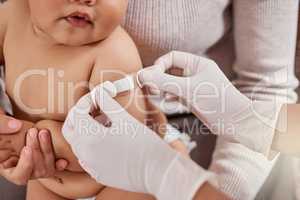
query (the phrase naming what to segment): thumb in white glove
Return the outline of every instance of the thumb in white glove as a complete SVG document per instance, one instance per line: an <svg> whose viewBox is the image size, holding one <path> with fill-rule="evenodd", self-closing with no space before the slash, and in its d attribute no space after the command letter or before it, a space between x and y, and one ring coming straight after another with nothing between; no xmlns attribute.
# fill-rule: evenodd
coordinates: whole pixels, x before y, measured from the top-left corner
<svg viewBox="0 0 300 200"><path fill-rule="evenodd" d="M182 52L174 51L162 57L156 61L154 66L144 69L139 72L138 78L142 86L148 86L152 88L178 96L203 123L214 133L226 137L229 141L243 144L251 149L261 153L268 154L272 143L277 116L280 110L281 105L274 102L260 102L252 101L238 91L231 83L219 68L216 63L209 59ZM181 69L183 76L175 76L165 72L175 67Z"/></svg>
<svg viewBox="0 0 300 200"><path fill-rule="evenodd" d="M93 104L89 93L82 97L69 113L62 129L64 136L71 146L75 155L77 156L83 168L94 178L98 181L106 185L130 191L148 193L153 195L158 199L167 200L171 199L176 200L181 200L192 199L198 189L201 185L214 177L211 173L207 172L201 168L191 160L182 156L172 149L151 130L142 124L125 111L100 85L96 89L96 102L100 108L102 113L111 121L111 127L105 127L88 114L93 110Z"/></svg>

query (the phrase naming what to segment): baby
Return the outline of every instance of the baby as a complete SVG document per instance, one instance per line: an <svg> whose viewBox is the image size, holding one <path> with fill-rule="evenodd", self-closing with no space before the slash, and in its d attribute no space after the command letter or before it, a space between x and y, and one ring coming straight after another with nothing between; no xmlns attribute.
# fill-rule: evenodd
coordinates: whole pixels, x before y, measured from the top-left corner
<svg viewBox="0 0 300 200"><path fill-rule="evenodd" d="M135 45L128 35L120 26L121 21L125 14L128 0L9 0L0 6L0 64L5 64L5 80L7 93L12 103L15 117L23 120L24 124L21 132L15 135L1 136L0 147L12 150L12 156L18 156L25 143L25 136L27 132L32 137L36 137L37 133L32 127L40 129L49 129L52 137L56 158L64 158L70 162L67 171L57 173L55 178L50 178L30 181L28 185L27 199L74 199L92 197L96 196L96 199L131 199L154 199L148 195L128 192L104 186L94 181L88 174L83 171L61 133L61 128L69 109L74 105L79 98L91 90L95 85L107 81L113 81L123 78L127 74L136 73L142 65ZM145 91L137 88L133 91L123 93L115 98L127 111L143 123L150 122L166 123L164 116L148 102L144 95ZM177 140L172 143L173 148L186 152L186 150L181 142Z"/></svg>

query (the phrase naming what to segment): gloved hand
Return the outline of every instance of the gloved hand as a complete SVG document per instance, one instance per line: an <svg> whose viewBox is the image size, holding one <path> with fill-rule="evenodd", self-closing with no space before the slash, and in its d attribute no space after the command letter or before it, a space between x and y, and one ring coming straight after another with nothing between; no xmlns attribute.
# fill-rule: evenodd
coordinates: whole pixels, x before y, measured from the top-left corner
<svg viewBox="0 0 300 200"><path fill-rule="evenodd" d="M142 124L125 111L105 90L102 86L98 86L94 93L96 102L103 114L98 117L94 118L89 114L94 108L90 94L84 95L70 111L64 124L62 130L64 136L71 146L73 151L83 168L94 178L99 182L106 185L130 191L148 193L153 195L158 199L166 199L181 200L192 199L199 187L204 183L214 178L213 174L208 172L201 168L191 160L182 156L172 149L151 130ZM99 123L100 118L104 122L103 118L109 119L110 128Z"/></svg>
<svg viewBox="0 0 300 200"><path fill-rule="evenodd" d="M162 57L156 61L154 66L146 68L139 72L138 77L139 81L142 86L148 86L153 89L162 91L179 97L182 101L213 133L227 138L228 142L239 143L243 144L255 151L268 155L273 138L276 121L281 105L274 102L264 102L252 101L238 91L226 77L216 64L212 60L186 53L174 51ZM182 70L182 76L176 76L165 72L175 68L179 71Z"/></svg>

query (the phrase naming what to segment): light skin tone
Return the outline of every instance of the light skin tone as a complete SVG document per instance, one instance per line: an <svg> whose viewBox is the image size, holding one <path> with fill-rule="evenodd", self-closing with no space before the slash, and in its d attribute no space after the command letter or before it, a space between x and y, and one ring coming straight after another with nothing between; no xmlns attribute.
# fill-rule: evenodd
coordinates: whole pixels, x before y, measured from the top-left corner
<svg viewBox="0 0 300 200"><path fill-rule="evenodd" d="M52 140L56 158L63 158L69 162L65 172L56 172L52 167L49 171L54 172L54 177L35 181L30 181L28 185L27 199L38 199L42 196L51 199L59 199L63 198L73 199L97 195L97 198L113 199L117 196L127 197L121 199L153 199L150 195L132 193L107 187L97 183L83 171L71 149L64 139L60 131L64 120L70 107L83 95L89 91L95 85L108 80L112 81L122 78L124 74L130 74L139 70L142 65L135 46L130 38L119 25L126 10L127 0L98 1L46 0L48 1L30 0L26 1L10 0L0 8L8 14L2 18L8 21L1 22L5 30L3 31L1 49L3 59L6 65L6 80L7 92L12 102L15 116L28 126L26 130L22 130L15 136L8 135L3 137L3 141L10 141L12 150L20 154L29 160L39 160L41 156L32 152L36 150L39 144ZM140 88L134 91L122 94L115 99L131 114L143 123L148 118L147 113L149 107ZM19 78L23 76L25 72L31 72L38 69L42 74L29 76L22 80L22 84L18 85ZM49 92L49 69L54 70L53 93ZM66 86L70 84L76 85L80 83L86 83L72 90L60 90L59 84ZM113 70L124 73L107 73L102 79L99 73L106 70ZM42 170L38 170L44 172L37 177L47 177L53 174L47 174ZM25 143L34 147L23 150ZM36 113L39 108L46 108L47 111ZM51 136L46 134L45 129L50 130ZM182 144L173 144L180 149ZM26 132L29 127L28 133L26 138ZM88 22L84 17L88 16ZM48 100L54 99L52 103ZM123 54L126 48L126 55ZM57 99L58 95L62 99ZM47 152L52 152L48 148ZM41 130L39 134L37 130Z"/></svg>
<svg viewBox="0 0 300 200"><path fill-rule="evenodd" d="M71 150L66 147L59 131L70 105L65 105L62 113L57 112L37 114L28 112L15 98L14 89L18 78L26 70L37 69L33 66L44 66L48 68L53 66L64 71L63 82L77 82L86 81L94 85L107 80L115 80L123 77L112 74L99 81L97 74L98 70L113 69L121 70L125 73L133 73L140 69L141 63L134 45L128 36L118 25L125 12L127 1L89 1L55 0L42 2L35 0L21 1L11 0L7 10L10 6L14 8L14 17L7 17L8 22L1 22L2 42L5 40L8 45L2 44L2 58L6 60L7 90L13 103L17 117L25 120L29 120L36 129L30 129L29 133L30 137L25 139L25 133L21 134L20 141L26 141L30 145L37 147L39 143L31 141L42 141L46 133L37 131L45 128L50 129L54 145L56 155L66 157L70 163L68 167L69 172L55 173L55 177L63 180L64 188L71 188L71 191L58 191L62 184L55 179L47 179L30 182L27 199L38 199L42 194L45 198L54 199L63 199L52 192L57 192L62 196L69 198L78 198L74 192L78 186L81 190L83 185L91 191L78 191L79 197L86 194L91 195L98 194L91 190L103 189L97 198L115 199L116 196L125 197L129 199L140 199L142 194L136 194L101 186L86 178L86 174L77 174L77 184L74 180L75 174L69 174L73 171L82 171L77 162L71 162L77 158L67 152ZM47 102L47 81L37 77L30 77L23 82L20 96L25 105L35 108L43 107ZM87 24L84 31L77 27L83 25L78 20L78 16L70 21L66 21L65 17L79 10L88 13L92 24ZM196 199L210 196L223 197L220 193L207 183L197 192ZM34 160L34 153L30 147L19 151L27 160ZM141 121L147 117L142 114L135 112L136 107L130 105L126 110ZM127 93L117 98L121 105L126 105L131 94ZM87 92L88 88L79 88L74 95L74 101ZM135 99L138 105L142 107L147 105L140 99ZM8 20L13 23L16 18L19 25L9 26ZM144 194L143 199L151 199L153 198ZM126 48L126 56L121 56L125 53L120 47ZM77 5L76 9L65 5ZM37 94L41 96L40 100L34 98ZM35 91L33 87L38 85L39 89ZM54 110L60 107L54 103ZM101 17L97 18L97 13L101 13ZM89 9L96 5L94 11ZM19 52L25 52L22 56ZM21 38L19 32L23 33ZM42 54L47 51L47 55Z"/></svg>
<svg viewBox="0 0 300 200"><path fill-rule="evenodd" d="M215 200L231 200L226 195L219 191L208 183L204 183L198 190L194 198L194 200L204 200L208 199Z"/></svg>
<svg viewBox="0 0 300 200"><path fill-rule="evenodd" d="M291 156L295 156L299 157L300 155L300 151L298 143L299 139L299 132L300 128L299 124L300 104L287 104L282 106L278 118L275 131L276 134L275 134L271 148L276 151L280 152L284 154L287 154Z"/></svg>
<svg viewBox="0 0 300 200"><path fill-rule="evenodd" d="M63 159L60 159L56 161L54 155L52 147L51 140L46 137L46 140L38 140L44 135L48 136L49 134L47 130L43 130L38 133L38 138L34 139L29 137L28 138L29 143L23 148L21 153L20 158L16 156L11 156L12 151L5 149L0 149L0 169L1 175L11 182L18 185L23 185L27 184L28 180L33 179L49 177L54 175L56 170L61 171L65 169L67 165L67 161ZM23 127L22 121L13 118L5 115L4 111L0 108L0 135L11 134L17 134Z"/></svg>
<svg viewBox="0 0 300 200"><path fill-rule="evenodd" d="M30 144L33 144L34 146L27 145L29 154L22 153L20 156L20 160L16 166L19 157L11 157L11 152L6 149L1 148L0 153L0 163L1 169L7 169L1 171L1 175L5 177L10 181L18 185L22 184L26 184L29 179L42 178L44 174L50 175L54 173L53 170L55 168L59 170L63 170L66 167L67 163L64 159L59 159L55 164L55 160L53 160L53 152L48 152L46 153L41 150L50 149L52 145L50 139L43 142L39 142L38 139L33 139L33 140L29 138ZM0 135L15 134L21 131L23 125L21 120L16 120L12 117L6 116L4 111L0 108ZM7 18L7 14L10 10L1 8L0 18L4 20L0 20L0 64L3 64L4 60L3 51L3 42L7 24L6 22ZM33 163L32 160L33 155L40 155L36 156Z"/></svg>
<svg viewBox="0 0 300 200"><path fill-rule="evenodd" d="M126 73L136 72L141 65L139 58L128 60L128 54L137 55L136 50L130 39L121 28L116 27L124 13L124 6L117 7L105 6L98 8L114 14L112 19L111 14L106 16L111 23L105 23L105 15L98 28L84 30L71 28L61 32L61 28L66 22L56 25L52 23L51 19L69 13L68 9L64 10L57 9L65 6L59 3L79 3L83 5L87 3L86 1L45 1L42 6L39 1L29 0L27 4L19 3L20 7L14 8L19 10L13 20L20 22L20 26L7 29L8 24L0 22L1 44L1 59L6 61L8 93L13 101L17 117L23 120L29 126L24 130L20 130L20 141L26 141L27 147L19 146L20 159L18 165L14 168L3 170L2 175L19 184L23 184L32 178L47 177L53 175L63 180L66 187L72 188L68 191L61 191L60 195L72 198L76 198L73 193L83 186L91 185L90 191L78 191L85 193L97 193L91 190L98 191L102 187L86 177L83 173L73 179L68 179L70 174L74 178L72 171L81 171L80 167L68 148L59 149L59 143L64 141L58 138L61 136L59 130L68 109L69 105L65 105L65 112L59 113L54 113L33 114L27 111L14 99L13 90L18 76L25 70L25 66L44 66L48 69L51 65L65 71L63 82L87 81L94 84L106 81L97 79L97 71L105 69L105 65L118 70L122 70ZM41 79L35 78L23 82L24 93L21 93L21 97L26 105L39 108L47 104L45 98L31 99L39 95L43 97L47 96L46 82ZM55 178L41 181L30 181L27 199L39 199L41 195L50 199L65 199L54 194L60 184ZM115 199L119 197L128 197L128 199L152 199L152 197L141 194L136 194L107 187L98 194L98 199L105 198ZM54 161L51 146L47 146L51 139L49 133L44 128L50 129L53 138L56 155L65 157L72 162L68 168L72 172L63 173L55 172ZM194 199L229 199L206 182L198 191ZM12 157L6 151L3 158L10 157L10 159L4 159L3 166L14 165L17 159ZM128 107L128 112L135 116L141 121L146 118L142 114L133 112L136 107ZM127 103L129 94L125 94L117 99L122 105ZM75 101L89 89L80 89L74 96ZM0 130L4 133L13 133L19 131L18 127L13 131L2 126ZM297 131L297 122L289 125L288 133ZM106 78L113 81L122 77L112 74ZM123 52L114 46L126 48L126 56L122 58ZM39 90L26 90L37 85L39 85ZM291 108L291 116L296 118L296 112ZM89 6L96 4L96 1L88 1ZM4 36L9 47L4 48ZM29 127L34 127L29 129L28 137L24 134ZM137 99L139 106L146 105ZM29 10L33 11L33 15L28 15ZM57 12L48 12L51 8ZM46 56L40 52L49 52ZM30 16L32 21L26 21ZM18 49L22 54L13 50ZM27 22L32 22L29 27ZM20 37L20 32L25 33ZM58 109L58 104L53 106ZM9 60L10 57L17 58ZM46 6L47 10L43 10ZM7 59L2 55L6 55Z"/></svg>

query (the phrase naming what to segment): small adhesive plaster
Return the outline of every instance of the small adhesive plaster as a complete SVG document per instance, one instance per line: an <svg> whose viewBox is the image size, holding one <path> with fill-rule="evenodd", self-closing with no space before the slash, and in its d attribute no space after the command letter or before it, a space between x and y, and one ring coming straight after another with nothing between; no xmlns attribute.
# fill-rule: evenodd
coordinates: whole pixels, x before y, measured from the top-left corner
<svg viewBox="0 0 300 200"><path fill-rule="evenodd" d="M134 89L134 81L132 76L127 76L123 79L121 79L114 82L113 83L117 91L117 94L122 93L120 92L130 91Z"/></svg>
<svg viewBox="0 0 300 200"><path fill-rule="evenodd" d="M183 71L183 75L184 77L188 77L193 75L192 70L188 68L185 68Z"/></svg>
<svg viewBox="0 0 300 200"><path fill-rule="evenodd" d="M101 88L105 89L110 95L112 98L116 97L119 93L127 91L130 91L134 89L134 80L132 76L126 76L125 78L112 82L111 81L107 81L99 85L92 89L92 90L90 93L93 104L97 107L97 103L96 98L97 90Z"/></svg>
<svg viewBox="0 0 300 200"><path fill-rule="evenodd" d="M136 74L136 81L139 88L142 88L143 86L143 85L140 80L139 78L141 73L144 69L139 70Z"/></svg>
<svg viewBox="0 0 300 200"><path fill-rule="evenodd" d="M110 95L110 96L115 97L117 95L117 91L113 83L109 81L107 81L93 88L91 92L90 93L92 102L95 106L96 107L97 107L97 103L96 99L97 95L95 94L97 94L97 90L101 89L102 88L106 90Z"/></svg>

